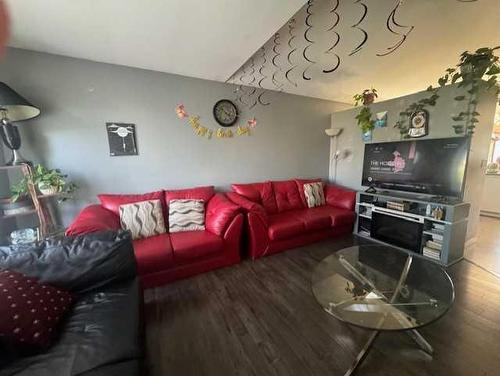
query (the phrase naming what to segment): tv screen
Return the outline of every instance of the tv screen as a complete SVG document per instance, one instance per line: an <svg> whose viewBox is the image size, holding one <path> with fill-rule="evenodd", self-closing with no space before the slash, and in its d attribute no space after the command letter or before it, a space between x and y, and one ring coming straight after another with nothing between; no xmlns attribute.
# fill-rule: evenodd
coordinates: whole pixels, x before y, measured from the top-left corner
<svg viewBox="0 0 500 376"><path fill-rule="evenodd" d="M366 144L365 149L362 183L365 186L370 186L385 189L413 192L423 194L461 198L463 187L469 147L469 139L465 137L451 138Z"/></svg>

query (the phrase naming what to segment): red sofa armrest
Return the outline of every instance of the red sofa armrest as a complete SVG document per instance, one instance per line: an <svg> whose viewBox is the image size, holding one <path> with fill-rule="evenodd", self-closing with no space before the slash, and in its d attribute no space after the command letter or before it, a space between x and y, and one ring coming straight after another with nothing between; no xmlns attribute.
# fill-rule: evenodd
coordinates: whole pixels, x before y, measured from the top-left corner
<svg viewBox="0 0 500 376"><path fill-rule="evenodd" d="M110 230L117 230L121 228L119 216L99 205L92 205L83 209L66 231L66 236L80 235L94 232Z"/></svg>
<svg viewBox="0 0 500 376"><path fill-rule="evenodd" d="M241 210L239 206L230 201L224 194L218 193L209 200L206 211L206 229L216 235L222 236L229 225Z"/></svg>
<svg viewBox="0 0 500 376"><path fill-rule="evenodd" d="M269 248L270 242L268 235L268 224L262 220L262 217L257 213L253 212L249 212L247 216L248 216L248 230L249 246L248 248L249 254L252 259L256 259L264 255L268 252Z"/></svg>
<svg viewBox="0 0 500 376"><path fill-rule="evenodd" d="M258 216L263 222L267 227L267 214L263 206L240 195L236 193L232 192L225 193L229 199L234 203L243 209L244 213L253 213Z"/></svg>
<svg viewBox="0 0 500 376"><path fill-rule="evenodd" d="M356 199L356 192L354 191L343 188L333 185L327 185L325 189L326 196L326 200L327 204L336 207L354 211Z"/></svg>

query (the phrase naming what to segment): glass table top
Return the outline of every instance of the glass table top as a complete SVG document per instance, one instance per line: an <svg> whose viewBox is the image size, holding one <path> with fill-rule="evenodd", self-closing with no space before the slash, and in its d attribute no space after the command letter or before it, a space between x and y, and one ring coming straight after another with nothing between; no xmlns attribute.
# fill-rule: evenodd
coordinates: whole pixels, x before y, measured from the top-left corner
<svg viewBox="0 0 500 376"><path fill-rule="evenodd" d="M312 281L312 290L317 300L324 310L338 319L348 323L365 328L379 330L404 330L415 329L433 322L446 313L454 301L454 288L453 283L447 272L439 265L427 260L387 246L370 245L366 246L355 246L343 249L322 260L313 272Z"/></svg>

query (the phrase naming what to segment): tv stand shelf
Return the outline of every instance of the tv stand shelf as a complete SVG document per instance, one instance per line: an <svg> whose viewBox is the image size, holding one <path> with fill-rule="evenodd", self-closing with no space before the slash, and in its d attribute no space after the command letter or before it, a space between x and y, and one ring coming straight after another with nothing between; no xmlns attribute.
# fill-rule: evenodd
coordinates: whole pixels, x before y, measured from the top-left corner
<svg viewBox="0 0 500 376"><path fill-rule="evenodd" d="M356 221L354 231L356 235L396 247L447 266L459 261L463 256L470 204L455 200L388 192L384 191L373 193L359 191L357 195L356 206ZM431 212L439 208L442 212L442 218L435 218L429 214L429 208ZM388 203L392 207L397 206L400 210L387 207Z"/></svg>

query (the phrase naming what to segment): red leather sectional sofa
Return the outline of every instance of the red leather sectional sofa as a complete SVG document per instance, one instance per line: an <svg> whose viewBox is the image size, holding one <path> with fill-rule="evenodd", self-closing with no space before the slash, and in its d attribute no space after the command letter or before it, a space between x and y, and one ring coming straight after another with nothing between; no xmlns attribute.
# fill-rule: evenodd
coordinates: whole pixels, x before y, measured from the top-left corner
<svg viewBox="0 0 500 376"><path fill-rule="evenodd" d="M240 207L231 202L223 193L214 193L214 188L210 186L181 190L159 191L141 195L113 195L103 194L98 196L102 205L92 205L85 208L67 230L66 235L79 235L99 231L120 229L119 206L124 204L149 200L160 200L164 210L165 223L168 230L168 202L173 199L204 199L206 206L205 231L194 231L174 233L167 233L152 237L134 241L134 250L136 258L138 271L144 288L158 286L177 279L186 277L217 268L234 264L240 262L240 238L244 219Z"/></svg>
<svg viewBox="0 0 500 376"><path fill-rule="evenodd" d="M247 229L249 255L253 259L310 243L330 237L340 236L352 232L355 216L354 210L355 202L355 192L331 185L325 185L324 191L327 205L308 209L304 195L303 184L321 181L317 179L313 180L296 179L285 181L272 181L248 184L232 184L233 192L227 194L229 199L244 209L247 217L246 225Z"/></svg>
<svg viewBox="0 0 500 376"><path fill-rule="evenodd" d="M149 200L160 200L164 211L165 224L168 230L168 203L174 199L203 199L206 204L205 231L194 231L174 233L168 233L133 241L138 271L144 288L150 288L217 268L234 264L240 261L240 240L245 217L249 253L252 259L327 238L338 236L351 232L354 221L355 192L330 185L325 185L325 196L327 205L308 209L302 187L306 183L321 181L296 179L285 181L273 181L249 184L232 184L233 192L216 194L212 186L180 190L159 191L138 195L118 195L104 194L98 195L101 204L88 206L79 215L67 230L66 235L77 235L106 230L120 230L119 205Z"/></svg>

